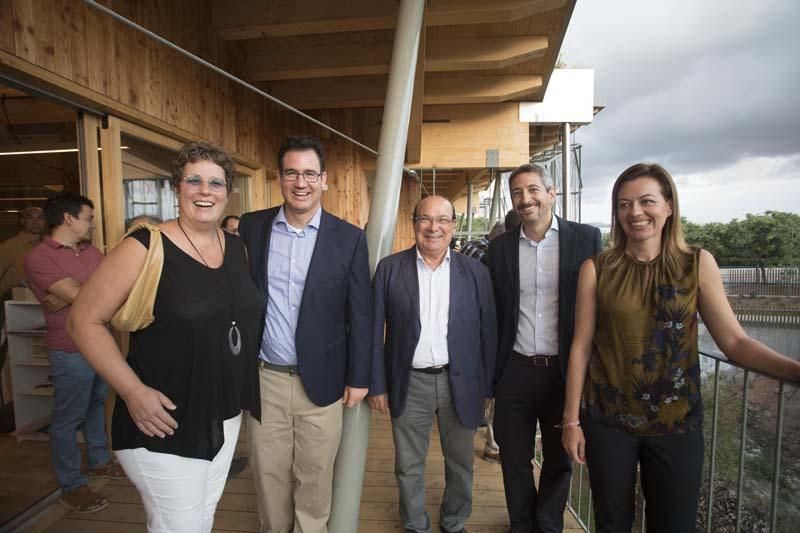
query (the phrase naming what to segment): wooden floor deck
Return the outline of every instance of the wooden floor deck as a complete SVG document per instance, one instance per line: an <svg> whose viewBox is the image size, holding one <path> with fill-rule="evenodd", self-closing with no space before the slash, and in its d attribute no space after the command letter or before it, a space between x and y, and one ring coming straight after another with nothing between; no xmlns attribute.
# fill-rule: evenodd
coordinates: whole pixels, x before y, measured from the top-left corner
<svg viewBox="0 0 800 533"><path fill-rule="evenodd" d="M373 415L362 498L358 533L377 533L402 531L397 508L398 493L393 472L394 454L389 417ZM75 515L57 504L48 509L28 532L68 533L85 532L141 533L145 531L146 517L139 495L133 486L127 481L100 482L97 486L113 503L104 510L90 515ZM476 458L473 491L473 512L465 527L472 533L504 533L509 529L499 465L485 462L479 458L485 442L484 430L480 430L475 437ZM215 516L214 532L257 532L259 526L252 475L249 467L236 478L229 480ZM433 431L426 469L426 485L427 505L433 525L438 523L438 510L444 485L444 468L438 433ZM577 523L569 513L565 513L566 531L579 531ZM247 454L244 442L240 439L240 452Z"/></svg>

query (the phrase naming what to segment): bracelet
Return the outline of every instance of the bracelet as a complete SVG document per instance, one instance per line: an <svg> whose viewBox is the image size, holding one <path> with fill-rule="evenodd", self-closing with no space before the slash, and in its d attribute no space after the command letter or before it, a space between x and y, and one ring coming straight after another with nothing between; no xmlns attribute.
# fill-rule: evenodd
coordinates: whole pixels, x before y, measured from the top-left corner
<svg viewBox="0 0 800 533"><path fill-rule="evenodd" d="M555 426L558 429L563 429L579 427L581 425L580 420L576 420L571 422L562 421L562 423Z"/></svg>

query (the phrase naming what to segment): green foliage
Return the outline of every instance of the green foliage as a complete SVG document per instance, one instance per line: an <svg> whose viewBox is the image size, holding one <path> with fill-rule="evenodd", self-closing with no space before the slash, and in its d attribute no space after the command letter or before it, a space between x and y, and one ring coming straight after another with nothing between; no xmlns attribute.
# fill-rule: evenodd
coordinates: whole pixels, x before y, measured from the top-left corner
<svg viewBox="0 0 800 533"><path fill-rule="evenodd" d="M479 235L488 233L492 229L488 227L488 219L480 217L473 217L472 230L473 235ZM457 220L456 232L465 232L467 229L467 223L466 216L460 216Z"/></svg>
<svg viewBox="0 0 800 533"><path fill-rule="evenodd" d="M800 214L772 211L767 211L762 214L747 214L744 220L733 219L730 223L718 223L696 224L682 219L686 239L689 244L702 247L712 253L720 265L731 266L773 266L800 263Z"/></svg>

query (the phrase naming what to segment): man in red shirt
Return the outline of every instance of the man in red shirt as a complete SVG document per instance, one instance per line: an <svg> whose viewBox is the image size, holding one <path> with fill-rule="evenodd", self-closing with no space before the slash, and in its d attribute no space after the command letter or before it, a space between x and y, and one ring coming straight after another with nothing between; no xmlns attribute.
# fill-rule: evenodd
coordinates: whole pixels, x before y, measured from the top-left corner
<svg viewBox="0 0 800 533"><path fill-rule="evenodd" d="M80 428L85 438L89 465L88 476L113 477L125 477L121 468L112 462L106 439L105 424L105 401L108 395L108 385L94 372L81 355L66 331L66 323L70 308L82 285L102 260L102 254L88 242L94 227L93 204L88 198L72 193L64 193L48 200L44 207L44 214L51 231L40 243L25 256L24 266L31 288L39 301L44 303L43 308L47 329L46 335L54 392L54 399L49 432L52 463L62 489L61 502L75 512L84 513L99 511L108 505L108 500L89 489L86 477L81 474L81 456L76 439L76 433Z"/></svg>

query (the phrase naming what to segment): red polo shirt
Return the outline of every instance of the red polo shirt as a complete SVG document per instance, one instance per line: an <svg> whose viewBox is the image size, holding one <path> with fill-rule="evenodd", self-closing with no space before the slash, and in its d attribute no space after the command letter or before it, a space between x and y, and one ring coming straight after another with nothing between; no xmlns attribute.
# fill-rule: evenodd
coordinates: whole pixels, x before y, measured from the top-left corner
<svg viewBox="0 0 800 533"><path fill-rule="evenodd" d="M83 285L92 272L96 269L103 257L97 248L88 243L80 243L76 250L62 245L47 235L42 241L25 256L24 265L30 287L40 302L47 294L47 290L55 283L66 278L71 278ZM47 326L46 342L48 349L69 352L79 352L66 330L66 323L71 306L51 314L42 308Z"/></svg>

